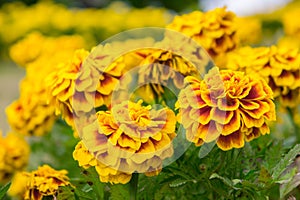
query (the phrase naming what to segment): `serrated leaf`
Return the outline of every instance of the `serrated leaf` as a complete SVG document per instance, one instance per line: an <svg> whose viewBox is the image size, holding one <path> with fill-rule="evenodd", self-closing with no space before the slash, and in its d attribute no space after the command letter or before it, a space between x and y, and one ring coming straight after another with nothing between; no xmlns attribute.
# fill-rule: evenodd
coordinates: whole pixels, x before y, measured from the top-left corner
<svg viewBox="0 0 300 200"><path fill-rule="evenodd" d="M200 159L203 158L209 154L215 145L217 143L214 141L212 142L203 144L200 149L198 155L198 156Z"/></svg>
<svg viewBox="0 0 300 200"><path fill-rule="evenodd" d="M296 174L297 172L297 168L295 167L291 169L287 172L284 172L284 175L280 176L278 180L274 182L277 183L282 184L290 182Z"/></svg>
<svg viewBox="0 0 300 200"><path fill-rule="evenodd" d="M173 188L178 187L185 185L188 181L189 180L178 179L174 181L173 180L170 184L169 182L169 186Z"/></svg>
<svg viewBox="0 0 300 200"><path fill-rule="evenodd" d="M280 187L280 197L282 198L284 197L294 189L300 185L300 173L297 173L290 182L286 183L287 184L282 184Z"/></svg>
<svg viewBox="0 0 300 200"><path fill-rule="evenodd" d="M294 148L289 151L284 158L280 160L280 162L276 165L272 171L272 178L275 180L273 181L277 181L279 177L284 171L293 161L295 158L300 152L300 144L296 144Z"/></svg>
<svg viewBox="0 0 300 200"><path fill-rule="evenodd" d="M0 198L1 200L4 199L5 196L10 187L11 183L10 181L9 183L8 183L1 188L0 191Z"/></svg>

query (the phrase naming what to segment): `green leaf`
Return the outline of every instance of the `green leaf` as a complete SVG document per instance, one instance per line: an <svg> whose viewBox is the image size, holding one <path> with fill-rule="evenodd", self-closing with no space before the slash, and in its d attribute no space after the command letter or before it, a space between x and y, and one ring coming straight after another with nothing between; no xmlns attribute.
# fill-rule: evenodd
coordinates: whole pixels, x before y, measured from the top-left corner
<svg viewBox="0 0 300 200"><path fill-rule="evenodd" d="M0 198L1 200L4 199L5 196L10 187L11 183L10 181L9 183L8 183L1 188L0 191Z"/></svg>
<svg viewBox="0 0 300 200"><path fill-rule="evenodd" d="M289 172L284 172L282 176L280 176L278 180L274 182L277 183L282 184L290 182L296 174L297 172L297 168L295 167L289 170L287 171Z"/></svg>
<svg viewBox="0 0 300 200"><path fill-rule="evenodd" d="M215 179L215 178L219 179L228 186L236 190L240 189L236 187L234 186L242 181L238 179L234 179L234 181L231 180L226 177L223 177L217 174L218 173L214 173L208 178L211 179Z"/></svg>
<svg viewBox="0 0 300 200"><path fill-rule="evenodd" d="M129 200L129 196L130 196L129 192L128 187L125 187L128 185L115 184L117 185L112 185L111 188L111 192L110 190L111 194L110 199L113 200L121 200L119 199L125 200Z"/></svg>
<svg viewBox="0 0 300 200"><path fill-rule="evenodd" d="M189 180L180 179L176 179L178 180L173 181L168 185L173 188L178 187L185 185L188 181Z"/></svg>
<svg viewBox="0 0 300 200"><path fill-rule="evenodd" d="M198 156L200 159L203 158L209 154L213 148L215 146L216 142L209 142L211 143L206 143L202 145L199 151Z"/></svg>
<svg viewBox="0 0 300 200"><path fill-rule="evenodd" d="M299 173L294 176L293 177L290 181L281 185L279 191L280 189L280 198L283 198L284 197L294 189L300 185L300 173ZM296 171L296 168L293 169L295 169L294 171ZM292 171L294 170L290 170ZM294 172L290 172L292 173Z"/></svg>
<svg viewBox="0 0 300 200"><path fill-rule="evenodd" d="M274 181L277 181L279 177L284 171L293 161L295 158L300 152L300 144L296 144L294 148L289 151L286 155L274 168L271 173Z"/></svg>

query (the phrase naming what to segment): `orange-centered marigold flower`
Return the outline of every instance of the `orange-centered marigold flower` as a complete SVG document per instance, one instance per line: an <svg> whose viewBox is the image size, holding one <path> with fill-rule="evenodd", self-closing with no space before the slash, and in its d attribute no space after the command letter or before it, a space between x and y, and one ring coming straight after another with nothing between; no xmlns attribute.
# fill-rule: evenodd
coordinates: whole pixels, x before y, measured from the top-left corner
<svg viewBox="0 0 300 200"><path fill-rule="evenodd" d="M167 158L173 155L172 139L175 137L175 128L176 120L174 112L167 108L155 110L150 106L142 106L142 100L136 103L125 101L121 103L113 106L111 111L99 111L97 114L98 118L94 123L90 124L83 128L83 134L82 138L83 142L89 151L97 158L98 162L96 169L99 174L101 181L114 183L119 180L116 176L123 176L122 183L125 183L129 181L132 173L146 173L146 175L156 175L162 168L162 161ZM85 162L81 161L83 167Z"/></svg>
<svg viewBox="0 0 300 200"><path fill-rule="evenodd" d="M300 57L299 50L296 48L293 49L285 47L280 47L272 46L270 47L257 47L259 48L244 47L232 52L227 55L227 61L226 66L230 69L245 71L247 75L248 74L257 74L264 78L273 91L274 97L279 99L283 106L293 107L297 106L300 100Z"/></svg>
<svg viewBox="0 0 300 200"><path fill-rule="evenodd" d="M273 96L271 89L263 79L246 75L242 72L238 72L227 70L219 72L216 66L205 76L204 80L200 81L193 77L185 78L186 86L179 95L178 101L176 105L179 110L178 119L186 130L186 136L188 140L193 142L198 146L205 142L208 143L216 140L217 146L223 150L228 150L232 148L240 148L244 146L244 141L248 141L270 132L266 122L275 120L275 106L272 100Z"/></svg>
<svg viewBox="0 0 300 200"><path fill-rule="evenodd" d="M167 25L167 29L168 28L181 32L186 35L193 38L195 40L208 51L211 56L215 56L222 53L227 52L235 48L239 44L238 38L236 33L237 29L235 22L236 17L234 13L226 11L226 8L216 8L216 9L203 13L199 11L195 11L191 13L180 16L176 16L171 24Z"/></svg>
<svg viewBox="0 0 300 200"><path fill-rule="evenodd" d="M47 196L54 197L57 193L59 187L61 186L65 186L70 185L69 179L66 175L68 172L65 170L60 170L58 171L54 169L47 165L42 165L44 166L37 167L39 168L35 171L30 172L32 173L24 172L24 176L28 177L27 178L26 183L26 191L24 195L24 199L27 200L40 200Z"/></svg>

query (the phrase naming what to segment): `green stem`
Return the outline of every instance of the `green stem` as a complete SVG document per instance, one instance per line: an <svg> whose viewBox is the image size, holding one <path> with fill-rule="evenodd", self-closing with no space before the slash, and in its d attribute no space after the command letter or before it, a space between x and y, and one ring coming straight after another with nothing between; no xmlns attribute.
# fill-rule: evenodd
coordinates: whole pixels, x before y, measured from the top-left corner
<svg viewBox="0 0 300 200"><path fill-rule="evenodd" d="M133 172L132 177L129 183L129 184L130 200L136 200L137 198L138 181L138 173L134 173Z"/></svg>

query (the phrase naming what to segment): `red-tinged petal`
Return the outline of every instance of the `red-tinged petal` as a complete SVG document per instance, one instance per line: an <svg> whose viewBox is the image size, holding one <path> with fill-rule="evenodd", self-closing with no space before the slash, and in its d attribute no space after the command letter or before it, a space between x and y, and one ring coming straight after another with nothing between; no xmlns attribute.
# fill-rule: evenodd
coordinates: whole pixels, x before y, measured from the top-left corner
<svg viewBox="0 0 300 200"><path fill-rule="evenodd" d="M264 122L264 118L262 117L258 119L253 118L246 112L248 111L242 111L240 112L243 119L244 123L247 128L258 127L262 126Z"/></svg>
<svg viewBox="0 0 300 200"><path fill-rule="evenodd" d="M256 100L251 101L253 100L240 100L240 103L241 107L245 109L246 110L250 110L257 109L261 106L260 105Z"/></svg>
<svg viewBox="0 0 300 200"><path fill-rule="evenodd" d="M217 126L218 131L223 135L225 136L230 134L238 130L239 128L240 130L241 124L241 119L239 111L235 111L229 123L223 125L218 123L216 124Z"/></svg>
<svg viewBox="0 0 300 200"><path fill-rule="evenodd" d="M218 138L217 143L218 147L223 150L225 151L229 150L233 148L242 148L244 145L244 137L242 133L238 131L235 132L229 135L225 136L222 135Z"/></svg>
<svg viewBox="0 0 300 200"><path fill-rule="evenodd" d="M245 99L252 100L257 100L264 99L266 96L266 94L263 88L261 83L257 81L252 85L250 92L249 90L249 94L245 97Z"/></svg>
<svg viewBox="0 0 300 200"><path fill-rule="evenodd" d="M248 142L256 138L257 138L261 135L259 129L257 128L253 128L251 133L247 135L245 135L245 140Z"/></svg>
<svg viewBox="0 0 300 200"><path fill-rule="evenodd" d="M222 98L217 100L217 105L220 110L227 111L233 111L237 109L238 109L239 105L239 100L235 98L236 99Z"/></svg>

